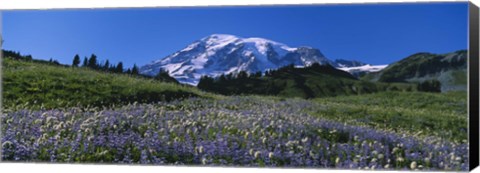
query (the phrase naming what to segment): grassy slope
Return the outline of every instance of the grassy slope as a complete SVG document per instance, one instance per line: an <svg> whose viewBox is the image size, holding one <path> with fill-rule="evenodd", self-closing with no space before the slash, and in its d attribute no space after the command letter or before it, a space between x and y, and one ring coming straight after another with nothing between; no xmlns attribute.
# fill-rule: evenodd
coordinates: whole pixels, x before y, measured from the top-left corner
<svg viewBox="0 0 480 173"><path fill-rule="evenodd" d="M314 100L324 106L309 110L312 114L321 117L351 124L364 125L386 130L409 134L409 135L416 134L420 136L436 136L446 139L459 141L467 139L468 118L467 113L467 92L458 91L457 92L437 93L411 92L386 92L356 96L344 96L318 99Z"/></svg>
<svg viewBox="0 0 480 173"><path fill-rule="evenodd" d="M15 60L8 58L3 58L3 105L5 109L22 108L38 108L43 105L44 108L53 108L79 106L109 106L115 104L121 104L137 102L142 103L148 103L160 101L166 101L191 97L212 97L213 95L204 93L194 88L171 83L165 83L149 79L144 79L132 77L124 74L115 74L99 72L84 68L75 68L49 65L38 63Z"/></svg>
<svg viewBox="0 0 480 173"><path fill-rule="evenodd" d="M390 65L380 72L367 74L361 78L369 81L392 82L420 82L433 79L439 80L442 84L442 91L459 90L466 91L466 85L467 53L466 49L454 52L445 54L417 53Z"/></svg>

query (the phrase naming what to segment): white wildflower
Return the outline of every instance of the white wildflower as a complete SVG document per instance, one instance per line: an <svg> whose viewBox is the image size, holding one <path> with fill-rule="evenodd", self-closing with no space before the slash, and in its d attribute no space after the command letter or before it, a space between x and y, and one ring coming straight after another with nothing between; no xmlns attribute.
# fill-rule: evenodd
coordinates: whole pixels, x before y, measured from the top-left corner
<svg viewBox="0 0 480 173"><path fill-rule="evenodd" d="M56 120L56 117L54 117L50 116L46 118L46 123L48 124Z"/></svg>
<svg viewBox="0 0 480 173"><path fill-rule="evenodd" d="M414 160L412 163L411 161L410 167L411 169L415 169L417 166L417 164Z"/></svg>
<svg viewBox="0 0 480 173"><path fill-rule="evenodd" d="M259 151L255 152L254 156L255 158L259 158L261 154L261 153L262 152Z"/></svg>
<svg viewBox="0 0 480 173"><path fill-rule="evenodd" d="M42 123L42 120L40 119L36 119L34 122L34 124L38 124Z"/></svg>
<svg viewBox="0 0 480 173"><path fill-rule="evenodd" d="M60 140L61 136L60 138L60 134L57 134L54 136L55 140Z"/></svg>
<svg viewBox="0 0 480 173"><path fill-rule="evenodd" d="M304 143L308 142L309 138L307 137L306 137L300 141L302 141L302 143Z"/></svg>
<svg viewBox="0 0 480 173"><path fill-rule="evenodd" d="M461 161L462 160L461 157L457 157L456 156L455 161Z"/></svg>
<svg viewBox="0 0 480 173"><path fill-rule="evenodd" d="M427 156L424 160L425 163L430 163L430 158L428 157Z"/></svg>
<svg viewBox="0 0 480 173"><path fill-rule="evenodd" d="M13 145L14 144L10 141L6 141L2 143L2 147L5 148L6 148Z"/></svg>
<svg viewBox="0 0 480 173"><path fill-rule="evenodd" d="M273 152L269 152L268 156L271 160L273 158L274 154Z"/></svg>
<svg viewBox="0 0 480 173"><path fill-rule="evenodd" d="M394 147L392 150L392 154L395 154L399 149L400 148Z"/></svg>
<svg viewBox="0 0 480 173"><path fill-rule="evenodd" d="M355 142L356 140L357 142L359 138L356 134L354 137Z"/></svg>

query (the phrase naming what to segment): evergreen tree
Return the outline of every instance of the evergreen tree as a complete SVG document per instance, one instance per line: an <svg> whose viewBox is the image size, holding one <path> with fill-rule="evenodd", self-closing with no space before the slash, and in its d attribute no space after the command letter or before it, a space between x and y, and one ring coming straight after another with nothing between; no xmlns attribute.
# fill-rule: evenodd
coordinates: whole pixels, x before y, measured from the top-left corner
<svg viewBox="0 0 480 173"><path fill-rule="evenodd" d="M225 76L228 81L232 80L234 78L232 73L230 73Z"/></svg>
<svg viewBox="0 0 480 173"><path fill-rule="evenodd" d="M126 71L127 74L132 74L132 72L129 67Z"/></svg>
<svg viewBox="0 0 480 173"><path fill-rule="evenodd" d="M118 73L123 73L123 63L121 62L119 62L115 68L115 72Z"/></svg>
<svg viewBox="0 0 480 173"><path fill-rule="evenodd" d="M220 83L222 83L226 82L227 79L223 73L218 79L219 84Z"/></svg>
<svg viewBox="0 0 480 173"><path fill-rule="evenodd" d="M83 61L83 62L82 66L85 67L89 66L88 65L88 60L86 56Z"/></svg>
<svg viewBox="0 0 480 173"><path fill-rule="evenodd" d="M271 70L267 70L265 73L265 76L271 76Z"/></svg>
<svg viewBox="0 0 480 173"><path fill-rule="evenodd" d="M198 88L206 91L215 91L214 86L214 79L207 76L202 76L200 79L200 80L197 86Z"/></svg>
<svg viewBox="0 0 480 173"><path fill-rule="evenodd" d="M24 58L28 61L32 61L33 59L31 55L28 55Z"/></svg>
<svg viewBox="0 0 480 173"><path fill-rule="evenodd" d="M178 81L169 75L169 72L162 69L160 69L158 73L154 77L155 80L158 80L164 82L169 82L178 83Z"/></svg>
<svg viewBox="0 0 480 173"><path fill-rule="evenodd" d="M105 62L105 63L102 68L102 70L109 71L110 65L108 58Z"/></svg>
<svg viewBox="0 0 480 173"><path fill-rule="evenodd" d="M108 69L109 72L111 72L115 73L116 72L115 69L116 71L116 66L114 65L110 65Z"/></svg>
<svg viewBox="0 0 480 173"><path fill-rule="evenodd" d="M52 63L56 65L60 65L61 64L57 61L59 60L53 60Z"/></svg>
<svg viewBox="0 0 480 173"><path fill-rule="evenodd" d="M262 72L258 71L260 72L256 72L254 75L255 78L260 78L262 76Z"/></svg>
<svg viewBox="0 0 480 173"><path fill-rule="evenodd" d="M95 69L97 68L97 56L93 54L92 54L88 61L88 67Z"/></svg>
<svg viewBox="0 0 480 173"><path fill-rule="evenodd" d="M138 67L137 67L135 63L131 71L131 73L134 75L138 75L139 73Z"/></svg>
<svg viewBox="0 0 480 173"><path fill-rule="evenodd" d="M431 92L441 92L441 85L440 81L436 80L427 80L423 82L422 82L417 85L417 89L420 91Z"/></svg>
<svg viewBox="0 0 480 173"><path fill-rule="evenodd" d="M79 55L77 53L74 57L72 64L73 67L78 67L78 65L79 65L81 60L80 59Z"/></svg>
<svg viewBox="0 0 480 173"><path fill-rule="evenodd" d="M314 62L314 63L310 65L310 68L315 69L321 68L321 66L318 62Z"/></svg>
<svg viewBox="0 0 480 173"><path fill-rule="evenodd" d="M245 71L240 71L237 76L238 79L244 79L248 78L248 73Z"/></svg>

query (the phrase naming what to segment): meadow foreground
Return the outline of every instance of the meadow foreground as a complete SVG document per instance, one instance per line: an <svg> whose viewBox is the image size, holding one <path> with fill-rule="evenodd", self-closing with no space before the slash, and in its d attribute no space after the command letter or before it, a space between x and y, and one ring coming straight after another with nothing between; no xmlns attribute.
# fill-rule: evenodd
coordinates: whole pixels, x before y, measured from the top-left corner
<svg viewBox="0 0 480 173"><path fill-rule="evenodd" d="M424 122L413 119L399 119L394 116L401 113L409 117L406 107L417 108L419 120L430 118L433 109L432 105L452 105L448 109L464 104L464 99L457 100L450 94L432 94L432 98L438 96L437 103L422 107L423 102L418 101L392 107L384 100L383 104L372 104L381 100L373 100L362 104L364 112L353 111L352 107L338 108L348 97L342 97L312 100L274 98L255 96L237 96L214 99L191 98L182 101L162 102L155 104L130 104L114 108L70 108L47 110L17 110L2 114L2 160L7 161L62 162L75 163L122 163L231 166L302 167L360 169L407 169L430 170L468 170L468 145L466 137L451 135L460 126L466 128L467 120L460 111L438 110L437 119L432 119L434 125L456 120L458 126L452 126L441 133L434 128L418 125ZM396 124L377 123L373 117L381 106L391 108L384 110L384 120L398 119ZM386 97L372 96L379 99L387 99L389 94L397 95L399 99L413 97L411 93L392 92L382 94ZM358 99L348 99L353 103L369 96L352 96ZM431 93L418 94L421 98ZM461 98L462 94L456 93Z"/></svg>

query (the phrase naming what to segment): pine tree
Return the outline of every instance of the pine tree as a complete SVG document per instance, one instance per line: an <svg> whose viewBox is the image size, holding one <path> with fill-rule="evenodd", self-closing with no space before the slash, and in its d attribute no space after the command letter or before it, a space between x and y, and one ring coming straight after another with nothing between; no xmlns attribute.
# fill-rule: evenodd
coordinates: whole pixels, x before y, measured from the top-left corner
<svg viewBox="0 0 480 173"><path fill-rule="evenodd" d="M88 61L88 67L95 69L97 68L97 56L93 54L92 54L89 60Z"/></svg>
<svg viewBox="0 0 480 173"><path fill-rule="evenodd" d="M223 83L227 81L227 79L225 75L223 74L218 78L218 82L221 83Z"/></svg>
<svg viewBox="0 0 480 173"><path fill-rule="evenodd" d="M433 79L434 80L427 80L422 82L417 85L417 90L421 91L430 92L441 92L441 82Z"/></svg>
<svg viewBox="0 0 480 173"><path fill-rule="evenodd" d="M245 71L241 71L237 74L237 78L240 79L244 79L248 78L248 73Z"/></svg>
<svg viewBox="0 0 480 173"><path fill-rule="evenodd" d="M116 67L115 70L116 73L123 73L123 63L121 62L119 62Z"/></svg>
<svg viewBox="0 0 480 173"><path fill-rule="evenodd" d="M86 67L88 66L88 60L86 56L83 61L83 65L81 66Z"/></svg>
<svg viewBox="0 0 480 173"><path fill-rule="evenodd" d="M25 59L28 61L32 61L33 59L31 55L27 55L26 57L25 55Z"/></svg>
<svg viewBox="0 0 480 173"><path fill-rule="evenodd" d="M262 76L262 72L260 71L258 72L256 72L254 76L256 78L260 78Z"/></svg>
<svg viewBox="0 0 480 173"><path fill-rule="evenodd" d="M197 86L198 88L203 90L210 91L215 91L214 85L215 87L214 82L215 82L213 78L206 76L202 76L200 79L200 80Z"/></svg>
<svg viewBox="0 0 480 173"><path fill-rule="evenodd" d="M78 65L79 65L81 60L80 59L79 55L77 53L74 57L72 64L73 67L78 67Z"/></svg>
<svg viewBox="0 0 480 173"><path fill-rule="evenodd" d="M109 71L110 65L108 58L102 68L102 70Z"/></svg>
<svg viewBox="0 0 480 173"><path fill-rule="evenodd" d="M131 71L131 74L136 75L140 74L139 73L138 67L137 67L135 63Z"/></svg>
<svg viewBox="0 0 480 173"><path fill-rule="evenodd" d="M115 65L111 65L108 69L109 72L111 72L115 73L116 71L116 66Z"/></svg>

